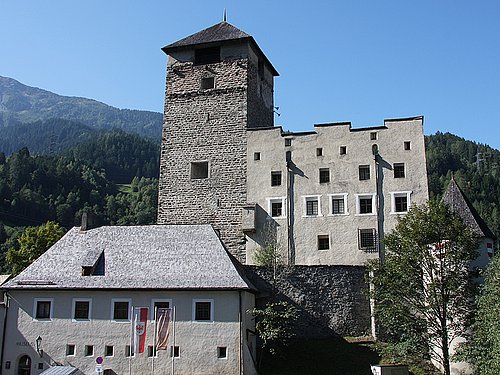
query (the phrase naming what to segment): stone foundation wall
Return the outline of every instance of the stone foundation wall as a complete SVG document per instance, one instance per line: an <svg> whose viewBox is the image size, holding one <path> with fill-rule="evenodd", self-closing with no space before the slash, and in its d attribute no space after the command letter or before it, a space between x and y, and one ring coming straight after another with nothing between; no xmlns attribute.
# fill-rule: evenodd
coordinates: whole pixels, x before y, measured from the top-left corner
<svg viewBox="0 0 500 375"><path fill-rule="evenodd" d="M370 310L368 294L368 285L365 281L366 268L360 266L296 266L283 269L278 275L275 290L276 299L289 301L299 309L299 317L296 332L298 336L307 338L337 335L348 336L361 336L370 334ZM272 286L273 274L271 270L256 266L245 266L247 277L259 291L256 300L257 307L261 307L274 295Z"/></svg>

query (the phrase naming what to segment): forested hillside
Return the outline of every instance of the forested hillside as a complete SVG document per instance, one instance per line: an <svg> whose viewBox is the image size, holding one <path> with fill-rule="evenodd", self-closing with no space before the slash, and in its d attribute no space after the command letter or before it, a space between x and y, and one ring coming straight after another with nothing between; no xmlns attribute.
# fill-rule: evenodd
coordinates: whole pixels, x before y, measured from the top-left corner
<svg viewBox="0 0 500 375"><path fill-rule="evenodd" d="M434 135L426 136L426 147L427 167L430 197L441 197L450 180L453 173L455 179L463 191L496 236L500 237L500 152L488 146L469 141L449 133L442 133L438 132Z"/></svg>
<svg viewBox="0 0 500 375"><path fill-rule="evenodd" d="M20 123L31 123L53 119L64 119L79 122L94 129L120 129L129 133L133 133L154 139L160 139L162 123L162 114L154 112L114 108L98 101L84 98L63 96L41 89L25 85L11 78L0 76L0 127L13 126Z"/></svg>

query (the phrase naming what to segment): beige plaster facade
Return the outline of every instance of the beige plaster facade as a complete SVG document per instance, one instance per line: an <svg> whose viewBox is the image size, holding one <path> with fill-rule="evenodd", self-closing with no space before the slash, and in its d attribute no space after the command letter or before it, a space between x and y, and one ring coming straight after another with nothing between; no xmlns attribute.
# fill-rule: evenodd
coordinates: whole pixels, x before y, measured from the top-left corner
<svg viewBox="0 0 500 375"><path fill-rule="evenodd" d="M422 117L405 119L385 120L383 126L355 129L348 123L316 125L314 131L301 133L284 133L280 127L248 130L247 175L247 198L249 203L255 204L255 228L247 229L247 263L253 264L255 250L276 238L278 246L289 263L300 265L364 265L366 261L384 255L380 244L383 234L393 229L399 215L404 215L411 204L422 204L428 200L427 180ZM375 236L373 247L368 243L360 244L360 237L371 233Z"/></svg>
<svg viewBox="0 0 500 375"><path fill-rule="evenodd" d="M18 374L18 359L27 354L31 359L31 374L39 374L50 366L61 365L77 367L86 374L96 373L96 357L103 356L103 370L110 374L172 374L172 359L170 350L160 351L154 359L148 355L148 346L152 346L154 341L154 320L151 309L154 301L168 301L175 310L175 324L171 326L170 346L179 346L179 357L174 359L174 374L254 374L255 337L246 332L254 330L253 321L245 311L254 306L254 295L243 291L94 291L87 290L74 291L13 290L8 292L9 304L3 363L9 362L8 369L4 366L3 374ZM130 345L131 321L113 321L112 316L113 299L128 300L133 307L150 307L145 352L129 357L126 353L126 346ZM211 301L213 313L211 321L195 321L193 307L196 300ZM72 318L74 300L91 300L90 320L76 321ZM46 320L38 320L33 317L37 299L52 301L51 318ZM42 339L42 357L36 351L36 339L39 335ZM106 357L106 346L113 346L113 355ZM93 355L86 355L88 345L93 346ZM68 345L74 345L74 354L68 355ZM222 358L218 348L226 348L226 353Z"/></svg>

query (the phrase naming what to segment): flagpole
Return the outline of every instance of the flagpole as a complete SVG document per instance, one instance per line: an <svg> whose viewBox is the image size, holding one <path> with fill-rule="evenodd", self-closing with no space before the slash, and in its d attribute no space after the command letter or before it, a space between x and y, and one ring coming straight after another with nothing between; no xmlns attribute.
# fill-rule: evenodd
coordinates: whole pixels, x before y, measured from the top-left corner
<svg viewBox="0 0 500 375"><path fill-rule="evenodd" d="M157 351L157 307L155 303L154 310L154 336L153 343L152 370L152 374L154 375L154 359L156 355Z"/></svg>
<svg viewBox="0 0 500 375"><path fill-rule="evenodd" d="M174 375L175 367L174 362L175 364L175 331L176 313L176 308L177 307L173 306L173 312L172 310L173 315L173 319L172 332L173 337L172 342L173 342L172 351L172 375Z"/></svg>
<svg viewBox="0 0 500 375"><path fill-rule="evenodd" d="M133 351L133 337L134 325L133 306L131 306L131 312L130 316L131 322L131 329L130 344L129 359L129 375L131 375L131 362Z"/></svg>

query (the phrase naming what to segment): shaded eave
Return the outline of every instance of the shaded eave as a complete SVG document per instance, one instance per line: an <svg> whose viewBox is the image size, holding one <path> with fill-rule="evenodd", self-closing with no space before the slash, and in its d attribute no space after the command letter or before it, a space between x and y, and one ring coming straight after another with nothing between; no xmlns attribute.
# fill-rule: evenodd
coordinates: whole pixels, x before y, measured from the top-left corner
<svg viewBox="0 0 500 375"><path fill-rule="evenodd" d="M51 287L36 286L31 287L25 286L21 287L13 286L1 287L1 289L7 291L56 291L101 291L105 292L110 291L171 291L179 292L188 291L216 291L220 292L229 291L244 291L254 293L256 293L256 289L249 287L223 287L219 288L209 287L206 288L194 287L161 288L147 287L136 288L132 287L120 288L84 287L61 287L63 286Z"/></svg>
<svg viewBox="0 0 500 375"><path fill-rule="evenodd" d="M196 43L185 45L175 45L175 43L162 47L161 49L165 54L169 55L173 52L184 50L217 46L225 44L234 44L247 42L254 48L258 55L262 56L266 64L270 69L273 76L279 76L279 74L270 61L262 51L252 36L248 36L246 37L242 37L208 42Z"/></svg>

